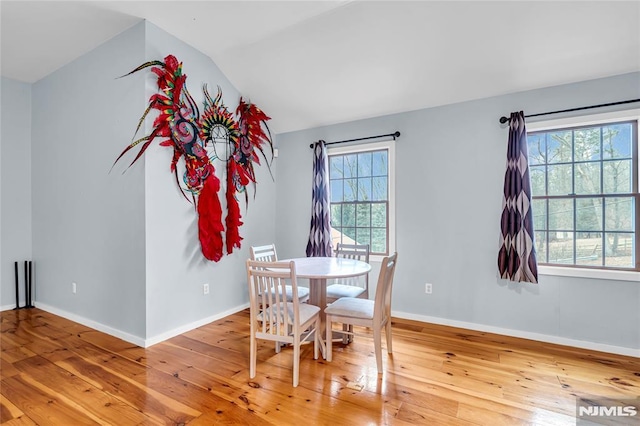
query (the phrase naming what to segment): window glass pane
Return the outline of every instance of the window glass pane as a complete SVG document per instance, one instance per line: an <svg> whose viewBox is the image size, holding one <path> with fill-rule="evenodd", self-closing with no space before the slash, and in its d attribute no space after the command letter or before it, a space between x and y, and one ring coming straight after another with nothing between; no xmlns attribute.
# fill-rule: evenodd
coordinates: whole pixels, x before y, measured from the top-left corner
<svg viewBox="0 0 640 426"><path fill-rule="evenodd" d="M370 227L371 219L371 204L356 204L356 226L361 227Z"/></svg>
<svg viewBox="0 0 640 426"><path fill-rule="evenodd" d="M368 201L372 200L372 178L358 178L358 201Z"/></svg>
<svg viewBox="0 0 640 426"><path fill-rule="evenodd" d="M371 176L372 172L372 152L362 153L358 154L358 177L364 177Z"/></svg>
<svg viewBox="0 0 640 426"><path fill-rule="evenodd" d="M546 143L547 143L548 157L547 156L548 163L571 162L572 160L572 131L559 131L557 132L552 132L547 134Z"/></svg>
<svg viewBox="0 0 640 426"><path fill-rule="evenodd" d="M603 156L605 159L614 158L631 158L632 154L632 125L627 123L623 124L605 126L602 128L603 134Z"/></svg>
<svg viewBox="0 0 640 426"><path fill-rule="evenodd" d="M603 266L603 258L602 235L601 233L590 233L580 232L576 234L576 265Z"/></svg>
<svg viewBox="0 0 640 426"><path fill-rule="evenodd" d="M371 211L372 227L386 227L387 223L387 204L377 203L371 205L372 210Z"/></svg>
<svg viewBox="0 0 640 426"><path fill-rule="evenodd" d="M371 201L386 201L388 197L387 184L387 177L374 177L372 180L372 196Z"/></svg>
<svg viewBox="0 0 640 426"><path fill-rule="evenodd" d="M386 229L381 229L375 228L371 230L371 252L376 253L387 253L386 240L386 236L387 232Z"/></svg>
<svg viewBox="0 0 640 426"><path fill-rule="evenodd" d="M372 153L373 166L372 173L375 176L388 176L388 163L387 159L388 151L384 150L385 151L376 151Z"/></svg>
<svg viewBox="0 0 640 426"><path fill-rule="evenodd" d="M532 196L542 196L546 195L546 174L545 166L530 166L529 170L531 183Z"/></svg>
<svg viewBox="0 0 640 426"><path fill-rule="evenodd" d="M608 231L633 231L634 220L633 215L634 210L633 207L634 202L632 197L616 197L614 198L605 198L605 229Z"/></svg>
<svg viewBox="0 0 640 426"><path fill-rule="evenodd" d="M356 177L357 175L357 154L351 154L343 156L344 160L344 165L343 169L345 178Z"/></svg>
<svg viewBox="0 0 640 426"><path fill-rule="evenodd" d="M342 205L340 204L331 204L331 226L335 228L341 226L342 220Z"/></svg>
<svg viewBox="0 0 640 426"><path fill-rule="evenodd" d="M603 169L604 193L610 194L613 193L630 193L632 190L632 176L631 172L632 164L632 160L613 160L603 162Z"/></svg>
<svg viewBox="0 0 640 426"><path fill-rule="evenodd" d="M548 195L567 195L573 193L572 186L572 167L571 163L566 165L560 165L548 166Z"/></svg>
<svg viewBox="0 0 640 426"><path fill-rule="evenodd" d="M547 233L545 232L541 232L535 231L534 235L536 254L537 261L543 263L547 263L547 245L546 241Z"/></svg>
<svg viewBox="0 0 640 426"><path fill-rule="evenodd" d="M546 148L545 137L545 133L536 133L527 135L529 165L545 164L545 159L546 155L545 152Z"/></svg>
<svg viewBox="0 0 640 426"><path fill-rule="evenodd" d="M549 263L573 264L573 248L574 232L549 232L549 245L548 249L549 253Z"/></svg>
<svg viewBox="0 0 640 426"><path fill-rule="evenodd" d="M344 178L343 165L343 156L330 156L329 159L330 173L330 177L333 179Z"/></svg>
<svg viewBox="0 0 640 426"><path fill-rule="evenodd" d="M573 200L569 199L548 199L549 229L552 230L558 230L571 231L574 229L573 222ZM553 232L549 235L552 236Z"/></svg>
<svg viewBox="0 0 640 426"><path fill-rule="evenodd" d="M357 179L344 179L344 196L343 194L344 201L356 201L357 193Z"/></svg>
<svg viewBox="0 0 640 426"><path fill-rule="evenodd" d="M574 161L580 161L599 160L601 157L600 132L600 127L591 128L575 130L574 135Z"/></svg>
<svg viewBox="0 0 640 426"><path fill-rule="evenodd" d="M354 227L346 227L341 229L343 234L342 238L342 242L348 244L352 244L355 242L356 232L356 228Z"/></svg>
<svg viewBox="0 0 640 426"><path fill-rule="evenodd" d="M342 202L343 200L343 180L331 180L330 183L330 201L333 202Z"/></svg>
<svg viewBox="0 0 640 426"><path fill-rule="evenodd" d="M546 206L546 200L534 199L532 201L532 209L534 225L534 230L545 230L547 226L546 223L546 213L547 215Z"/></svg>
<svg viewBox="0 0 640 426"><path fill-rule="evenodd" d="M575 194L601 194L600 181L600 172L601 162L589 162L585 163L575 163Z"/></svg>
<svg viewBox="0 0 640 426"><path fill-rule="evenodd" d="M356 240L357 244L369 244L371 247L371 229L369 228L362 228L358 227L357 229L356 227Z"/></svg>
<svg viewBox="0 0 640 426"><path fill-rule="evenodd" d="M635 265L634 255L635 251L634 240L635 236L631 233L607 233L605 240L606 247L605 250L605 266L628 268L633 268Z"/></svg>
<svg viewBox="0 0 640 426"><path fill-rule="evenodd" d="M602 198L582 198L580 199L576 199L576 230L581 231L603 231L602 211Z"/></svg>
<svg viewBox="0 0 640 426"><path fill-rule="evenodd" d="M356 221L355 218L355 205L353 204L344 204L342 210L342 226L355 226Z"/></svg>

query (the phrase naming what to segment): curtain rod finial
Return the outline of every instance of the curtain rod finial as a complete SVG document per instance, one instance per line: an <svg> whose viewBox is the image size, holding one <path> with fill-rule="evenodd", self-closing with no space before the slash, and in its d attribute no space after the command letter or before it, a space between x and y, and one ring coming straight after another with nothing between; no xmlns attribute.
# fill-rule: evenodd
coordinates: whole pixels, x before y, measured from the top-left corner
<svg viewBox="0 0 640 426"><path fill-rule="evenodd" d="M401 136L400 135L402 134L398 131L397 131L393 134L394 138Z"/></svg>
<svg viewBox="0 0 640 426"><path fill-rule="evenodd" d="M502 116L499 120L500 123L503 124L504 124L509 121L509 118L508 118L504 116Z"/></svg>

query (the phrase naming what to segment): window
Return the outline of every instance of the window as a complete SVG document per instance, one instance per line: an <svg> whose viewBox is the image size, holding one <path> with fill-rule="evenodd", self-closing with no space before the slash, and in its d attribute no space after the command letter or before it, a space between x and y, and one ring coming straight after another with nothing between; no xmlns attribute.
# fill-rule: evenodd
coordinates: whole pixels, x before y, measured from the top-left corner
<svg viewBox="0 0 640 426"><path fill-rule="evenodd" d="M332 148L328 150L329 161L331 220L334 248L338 242L347 243L370 244L371 255L387 255L394 250L394 226L393 171L394 154L392 141L355 146Z"/></svg>
<svg viewBox="0 0 640 426"><path fill-rule="evenodd" d="M536 251L538 263L544 265L560 265L584 268L615 269L640 272L639 259L639 219L640 199L638 193L638 124L637 113L633 118L617 113L584 118L578 123L576 119L562 120L566 124L547 127L542 122L527 126L529 131L527 135Z"/></svg>

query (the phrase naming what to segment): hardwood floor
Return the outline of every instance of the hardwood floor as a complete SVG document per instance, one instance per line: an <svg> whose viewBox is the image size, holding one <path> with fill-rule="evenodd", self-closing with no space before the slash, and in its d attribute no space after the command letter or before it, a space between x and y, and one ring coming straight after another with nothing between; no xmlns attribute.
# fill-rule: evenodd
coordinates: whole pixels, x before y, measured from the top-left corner
<svg viewBox="0 0 640 426"><path fill-rule="evenodd" d="M286 348L276 355L272 342L259 343L257 377L251 381L248 376L249 343L248 310L238 313L145 349L38 309L1 312L0 401L0 421L5 425L166 424L210 425L215 424L276 425L478 424L487 425L508 424L575 425L576 397L630 399L640 396L640 359L590 351L491 334L405 320L393 321L393 355L388 357L383 344L385 374L377 375L372 340L359 337L351 345L334 344L333 363L312 359L312 345L302 348L299 388L291 385L292 349Z"/></svg>

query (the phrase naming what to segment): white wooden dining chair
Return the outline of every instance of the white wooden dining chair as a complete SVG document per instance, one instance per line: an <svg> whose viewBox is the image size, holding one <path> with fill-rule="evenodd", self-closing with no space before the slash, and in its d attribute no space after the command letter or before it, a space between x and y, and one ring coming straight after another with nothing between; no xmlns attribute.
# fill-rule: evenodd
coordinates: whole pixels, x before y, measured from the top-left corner
<svg viewBox="0 0 640 426"><path fill-rule="evenodd" d="M273 262L278 261L276 249L274 244L267 244L269 245L255 246L250 246L250 255L252 260L269 262ZM308 302L310 295L309 288L301 286L298 289L298 296L299 300L303 303ZM289 286L287 289L287 295L288 301L291 301L292 293L291 289Z"/></svg>
<svg viewBox="0 0 640 426"><path fill-rule="evenodd" d="M369 298L368 285L368 274L364 277L357 277L345 278L335 283L328 286L326 291L327 303L331 303L342 297L356 297L365 299ZM348 244L338 243L335 252L335 257L339 257L360 260L369 263L369 258L370 252L368 244Z"/></svg>
<svg viewBox="0 0 640 426"><path fill-rule="evenodd" d="M298 288L294 262L261 262L248 259L246 263L249 287L250 305L250 377L254 378L256 374L257 352L257 339L276 341L276 348L281 343L293 345L293 386L297 388L299 380L300 354L302 343L313 339L314 345L314 359L318 359L319 347L320 308L310 304L300 302L297 294ZM287 285L291 289L293 297L291 301L287 301Z"/></svg>
<svg viewBox="0 0 640 426"><path fill-rule="evenodd" d="M392 354L392 338L390 309L393 281L397 260L397 252L392 255L383 258L377 284L375 298L374 300L347 297L339 299L325 308L326 320L326 335L330 336L332 332L336 332L351 335L364 335L346 330L333 330L332 325L335 321L344 325L368 327L372 329L376 361L378 373L382 373L382 364L381 337L383 327L385 331L388 354ZM332 362L332 343L327 341L326 356L326 362Z"/></svg>

